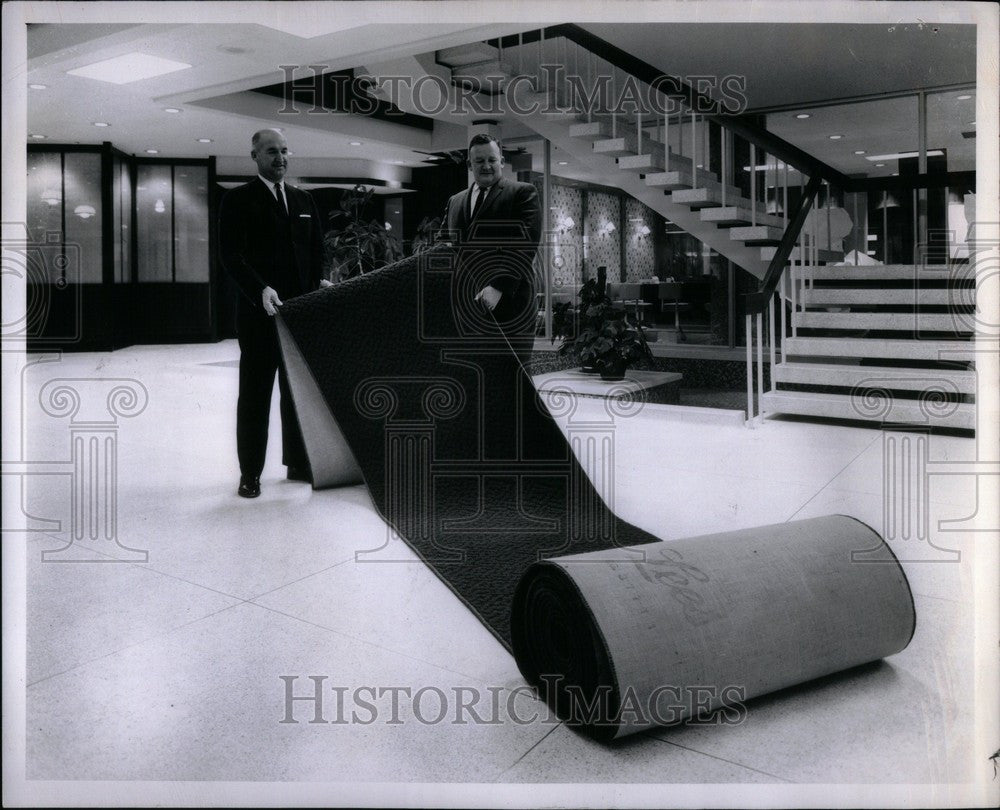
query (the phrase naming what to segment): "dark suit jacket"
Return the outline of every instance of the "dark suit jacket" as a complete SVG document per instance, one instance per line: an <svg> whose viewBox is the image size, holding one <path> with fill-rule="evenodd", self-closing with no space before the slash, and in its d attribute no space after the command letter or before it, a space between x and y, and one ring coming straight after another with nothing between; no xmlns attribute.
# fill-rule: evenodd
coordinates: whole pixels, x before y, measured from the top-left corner
<svg viewBox="0 0 1000 810"><path fill-rule="evenodd" d="M222 200L219 218L219 239L221 260L225 268L237 282L242 292L239 307L241 315L249 314L247 310L263 314L261 295L264 288L268 286L274 289L282 301L318 288L322 270L323 234L318 210L309 192L283 184L288 208L287 216L270 190L258 177L250 182L229 191Z"/></svg>
<svg viewBox="0 0 1000 810"><path fill-rule="evenodd" d="M486 276L484 285L488 284L499 290L508 301L500 301L508 306L515 304L519 307L526 304L533 296L534 275L532 262L541 238L542 218L538 195L534 185L502 178L490 188L488 196L480 205L474 220L470 218L469 206L471 187L453 195L448 201L439 238L450 241L461 249L463 262L475 263L477 254L497 268L497 273Z"/></svg>

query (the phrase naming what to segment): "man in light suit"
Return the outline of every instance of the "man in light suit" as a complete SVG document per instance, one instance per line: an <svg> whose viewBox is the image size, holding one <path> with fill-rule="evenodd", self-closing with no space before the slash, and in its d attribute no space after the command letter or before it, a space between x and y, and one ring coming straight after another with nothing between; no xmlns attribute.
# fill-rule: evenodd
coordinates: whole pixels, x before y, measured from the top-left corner
<svg viewBox="0 0 1000 810"><path fill-rule="evenodd" d="M226 193L219 213L220 259L241 289L237 312L237 329L240 348L239 395L237 410L237 445L241 475L238 495L251 499L260 495L260 475L264 466L272 391L276 370L279 380L282 433L282 455L289 480L310 481L309 467L285 372L282 366L274 316L285 299L317 289L321 283L323 247L321 222L316 204L309 193L284 183L289 154L284 137L274 129L263 129L253 134L251 156L257 166L259 177Z"/></svg>
<svg viewBox="0 0 1000 810"><path fill-rule="evenodd" d="M533 185L506 179L502 176L504 161L499 141L489 134L476 134L469 143L468 166L474 177L474 184L449 198L442 224L446 236L459 245L462 264L477 265L476 254L481 251L484 262L492 263L493 271L485 275L484 283L475 300L491 310L498 324L509 334L532 335L534 330L536 306L535 302L533 260L541 237L542 219L537 191Z"/></svg>

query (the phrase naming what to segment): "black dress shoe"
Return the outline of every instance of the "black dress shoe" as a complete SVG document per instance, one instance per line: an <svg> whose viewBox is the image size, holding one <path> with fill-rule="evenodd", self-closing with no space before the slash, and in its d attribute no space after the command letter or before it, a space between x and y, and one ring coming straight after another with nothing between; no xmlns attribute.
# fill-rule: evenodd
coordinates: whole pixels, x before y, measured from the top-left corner
<svg viewBox="0 0 1000 810"><path fill-rule="evenodd" d="M245 498L257 498L260 494L260 479L256 476L241 476L240 483L238 490L238 495Z"/></svg>
<svg viewBox="0 0 1000 810"><path fill-rule="evenodd" d="M310 483L312 482L310 471L306 468L289 465L287 468L287 480L294 481L298 481Z"/></svg>

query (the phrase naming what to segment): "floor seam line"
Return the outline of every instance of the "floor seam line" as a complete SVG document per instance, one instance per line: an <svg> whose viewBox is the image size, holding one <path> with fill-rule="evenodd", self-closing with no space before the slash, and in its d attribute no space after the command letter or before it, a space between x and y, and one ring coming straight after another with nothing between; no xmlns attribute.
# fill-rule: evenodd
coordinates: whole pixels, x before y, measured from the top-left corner
<svg viewBox="0 0 1000 810"><path fill-rule="evenodd" d="M771 773L719 756L712 754L662 738L651 732L648 736L666 744L674 746L687 751L701 755L764 775L790 784L797 784L794 780L787 779Z"/></svg>
<svg viewBox="0 0 1000 810"><path fill-rule="evenodd" d="M791 515L784 522L789 522L805 508L810 503L826 490L840 475L874 445L879 436L875 436L872 441L863 448L828 481L808 499Z"/></svg>

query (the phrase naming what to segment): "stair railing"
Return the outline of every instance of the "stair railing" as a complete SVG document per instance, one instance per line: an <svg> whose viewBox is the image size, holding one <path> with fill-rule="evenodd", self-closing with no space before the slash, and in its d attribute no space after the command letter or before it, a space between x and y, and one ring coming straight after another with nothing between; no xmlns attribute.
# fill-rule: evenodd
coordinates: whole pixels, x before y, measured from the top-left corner
<svg viewBox="0 0 1000 810"><path fill-rule="evenodd" d="M599 76L610 75L608 98L610 109L604 109L599 94L597 107L577 110L590 122L610 119L612 139L627 131L626 121L614 103L618 96L619 72L639 82L645 93L656 92L666 99L681 100L682 107L672 124L669 112L662 115L638 108L633 119L639 155L645 146L651 155L658 148L652 135L643 136L648 126L662 135L664 171L669 172L674 154L690 160L692 189L711 176L708 142L704 146L703 170L698 171L698 125L701 121L706 142L710 123L721 127L722 159L719 173L722 205L726 206L729 185L735 181L734 166L727 165L734 155L737 136L749 143L750 205L751 227L759 225L757 167L765 167L763 187L765 223L774 223L766 209L769 171L772 159L775 199L781 194L783 235L758 288L746 299L747 410L748 424L755 425L763 395L763 345L768 344L772 373L777 361L778 323L781 337L797 334L795 313L802 309L803 291L813 288L813 270L832 254L831 186L854 195L855 229L853 242L856 263L868 244L859 244L857 195L873 191L914 191L920 188L975 187L975 172L954 172L878 178L851 178L758 125L752 118L734 114L681 80L663 76L661 71L578 26L566 23L495 40L498 47L518 50L517 63L521 72L539 76L534 89L551 94L549 73L541 69L542 64L570 65L570 42L573 46L572 65L585 65L589 88L595 87ZM826 237L820 245L818 216L807 217L822 187L826 201ZM793 215L788 211L789 168L800 172L800 198ZM672 127L677 131L677 152L670 150ZM779 168L784 170L779 193L777 180ZM752 365L755 346L757 362L756 376ZM685 117L691 131L685 132ZM790 324L785 310L792 312ZM571 103L578 98L570 92ZM790 264L792 273L783 272Z"/></svg>

